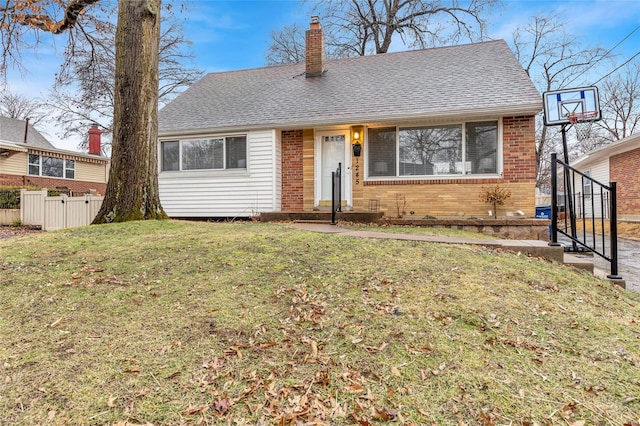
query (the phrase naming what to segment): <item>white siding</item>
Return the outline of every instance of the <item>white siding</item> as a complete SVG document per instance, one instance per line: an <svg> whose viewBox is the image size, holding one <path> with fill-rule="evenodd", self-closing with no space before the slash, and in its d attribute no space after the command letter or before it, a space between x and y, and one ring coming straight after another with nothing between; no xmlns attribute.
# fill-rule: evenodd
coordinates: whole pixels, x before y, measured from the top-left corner
<svg viewBox="0 0 640 426"><path fill-rule="evenodd" d="M274 157L280 157L279 139L275 130L247 132L248 154L248 165L246 170L206 170L171 172L159 172L159 190L161 202L167 214L171 217L249 217L259 213L273 211L279 208L279 189L276 184L279 173L279 162Z"/></svg>
<svg viewBox="0 0 640 426"><path fill-rule="evenodd" d="M598 218L602 216L602 207L604 202L605 212L608 212L608 192L604 192L604 198L601 194L600 187L594 184L593 193L591 196L581 197L577 202L576 210L579 217L588 217L593 216ZM609 186L609 158L605 158L584 166L577 167L577 169L584 173L587 172L593 180L605 185ZM574 191L584 194L584 188L578 187ZM580 181L575 183L578 186L582 184Z"/></svg>
<svg viewBox="0 0 640 426"><path fill-rule="evenodd" d="M609 159L607 158L597 162L590 166L591 172L591 177L595 180L599 182L608 186L609 182Z"/></svg>

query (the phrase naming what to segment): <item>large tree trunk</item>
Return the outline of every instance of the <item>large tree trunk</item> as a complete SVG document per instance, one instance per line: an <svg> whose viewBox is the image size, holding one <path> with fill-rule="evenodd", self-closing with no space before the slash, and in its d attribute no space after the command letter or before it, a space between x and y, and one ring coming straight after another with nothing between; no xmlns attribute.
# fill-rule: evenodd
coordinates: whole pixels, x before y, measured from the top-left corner
<svg viewBox="0 0 640 426"><path fill-rule="evenodd" d="M120 0L116 36L116 56L114 112L114 121L111 166L105 199L93 224L150 219L163 219L168 218L160 203L158 188L157 143L158 63L161 0Z"/></svg>

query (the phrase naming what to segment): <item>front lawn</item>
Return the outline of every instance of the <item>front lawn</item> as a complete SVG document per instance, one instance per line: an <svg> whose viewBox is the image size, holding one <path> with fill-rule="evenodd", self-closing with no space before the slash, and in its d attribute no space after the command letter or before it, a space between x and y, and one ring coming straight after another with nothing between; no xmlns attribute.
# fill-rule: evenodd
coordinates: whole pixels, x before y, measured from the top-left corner
<svg viewBox="0 0 640 426"><path fill-rule="evenodd" d="M640 295L619 289L589 274L541 260L483 248L402 241L361 239L299 231L283 224L164 222L155 221L85 227L0 240L0 366L0 424L22 425L143 424L252 424L394 424L640 425Z"/></svg>

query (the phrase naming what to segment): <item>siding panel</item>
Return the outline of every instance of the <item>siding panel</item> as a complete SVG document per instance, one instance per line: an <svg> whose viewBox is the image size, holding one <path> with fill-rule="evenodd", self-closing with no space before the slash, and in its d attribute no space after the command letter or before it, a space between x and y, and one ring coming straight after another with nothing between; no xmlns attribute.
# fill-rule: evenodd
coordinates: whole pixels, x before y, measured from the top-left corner
<svg viewBox="0 0 640 426"><path fill-rule="evenodd" d="M594 184L594 194L585 193L584 188L578 187L583 184L581 180L576 183L575 191L581 195L577 197L576 213L578 217L589 217L594 216L598 218L603 217L603 211L602 207L604 203L604 216L608 218L608 206L609 200L607 195L603 196ZM608 186L609 184L609 159L605 158L594 163L585 168L578 168L583 173L588 172L592 179Z"/></svg>
<svg viewBox="0 0 640 426"><path fill-rule="evenodd" d="M207 171L159 172L159 187L161 202L167 214L172 217L249 217L264 211L274 211L276 194L274 192L274 181L277 171L274 165L274 153L279 152L276 148L277 142L274 130L248 132L247 134L248 152L248 166L246 171Z"/></svg>
<svg viewBox="0 0 640 426"><path fill-rule="evenodd" d="M103 164L86 163L81 161L76 161L76 180L91 182L107 183L107 167Z"/></svg>
<svg viewBox="0 0 640 426"><path fill-rule="evenodd" d="M28 154L25 152L18 152L8 157L4 157L0 156L0 174L21 175L27 175Z"/></svg>

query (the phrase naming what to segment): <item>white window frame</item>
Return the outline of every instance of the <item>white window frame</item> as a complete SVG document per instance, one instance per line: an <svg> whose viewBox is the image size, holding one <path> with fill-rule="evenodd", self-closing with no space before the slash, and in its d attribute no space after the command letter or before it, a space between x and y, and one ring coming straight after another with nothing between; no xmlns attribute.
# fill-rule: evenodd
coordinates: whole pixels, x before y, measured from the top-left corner
<svg viewBox="0 0 640 426"><path fill-rule="evenodd" d="M367 139L365 146L364 161L366 181L405 180L414 180L461 179L493 178L502 176L504 160L503 151L504 147L503 132L503 122L502 118L491 117L489 118L482 118L460 122L415 123L410 123L399 125L381 125L373 127L369 127L365 133L368 139L368 129L383 128L390 128L395 127L396 139L395 146L396 176L370 176L369 163L369 143ZM453 125L460 125L462 133L462 164L466 164L466 123L490 122L488 121L497 121L496 173L476 174L467 173L457 174L415 175L400 175L400 147L399 134L401 129L416 127L433 127Z"/></svg>
<svg viewBox="0 0 640 426"><path fill-rule="evenodd" d="M583 172L584 177L582 179L582 188L583 198L586 199L591 199L592 195L592 185L591 170L586 170L588 171Z"/></svg>
<svg viewBox="0 0 640 426"><path fill-rule="evenodd" d="M163 174L166 173L200 173L204 172L233 173L246 173L249 168L249 137L248 133L232 133L234 134L212 135L205 135L197 137L181 138L166 138L160 139L158 146L158 152L160 163L159 172ZM209 140L214 140L217 139L223 139L223 168L183 169L182 154L183 156L183 142ZM227 168L227 138L233 138L236 137L245 137L245 168ZM163 170L164 165L163 146L164 142L178 142L178 170Z"/></svg>
<svg viewBox="0 0 640 426"><path fill-rule="evenodd" d="M30 176L37 176L45 178L57 179L76 180L76 165L77 161L69 158L61 157L54 157L45 155L35 154L28 154L27 174ZM62 176L49 176L43 174L43 170L42 161L43 157L52 158L60 158L62 161ZM33 174L29 171L30 166L38 166L38 174ZM38 157L38 164L31 162L31 156L35 156ZM67 168L67 161L73 161L73 168ZM68 177L67 170L73 170L73 177Z"/></svg>

